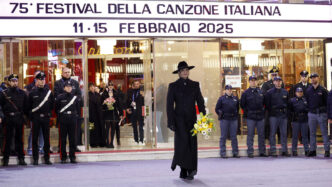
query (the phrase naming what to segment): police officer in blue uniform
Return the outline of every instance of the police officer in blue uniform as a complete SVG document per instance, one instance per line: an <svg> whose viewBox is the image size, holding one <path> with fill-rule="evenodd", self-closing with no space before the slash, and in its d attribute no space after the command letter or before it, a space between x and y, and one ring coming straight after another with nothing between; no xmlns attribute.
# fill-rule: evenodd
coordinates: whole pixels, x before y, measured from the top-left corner
<svg viewBox="0 0 332 187"><path fill-rule="evenodd" d="M278 127L280 131L281 142L282 148L282 156L289 156L287 146L287 115L288 95L288 91L281 87L282 83L282 78L278 76L274 78L273 82L275 86L275 87L271 89L267 92L265 100L266 100L266 107L268 111L270 124L270 155L275 157L276 155L277 157L276 150L276 137L275 137Z"/></svg>
<svg viewBox="0 0 332 187"><path fill-rule="evenodd" d="M308 133L309 129L308 124L308 104L306 99L303 95L303 90L301 87L297 87L296 92L296 96L290 99L289 106L289 113L291 118L292 124L292 155L297 157L298 153L297 154L298 136L301 131L302 137L302 142L304 146L305 154L307 157L309 152Z"/></svg>
<svg viewBox="0 0 332 187"><path fill-rule="evenodd" d="M266 94L268 90L269 90L275 87L274 82L273 84L274 78L278 76L279 71L278 67L275 67L275 66L269 71L271 78L271 79L263 84L262 86L262 90L264 94ZM284 85L283 82L281 87L284 88Z"/></svg>
<svg viewBox="0 0 332 187"><path fill-rule="evenodd" d="M39 156L39 152L38 139L40 134L42 134L44 141L44 147L43 145L44 152L44 156L45 164L50 165L52 164L49 159L50 147L50 139L49 141L50 133L50 127L49 129L50 122L51 112L54 106L54 98L52 93L49 88L45 86L45 72L39 72L35 77L36 85L30 92L29 97L28 95L29 100L29 104L30 118L32 121L32 144L33 160L33 165L38 165ZM41 128L43 133L39 133Z"/></svg>
<svg viewBox="0 0 332 187"><path fill-rule="evenodd" d="M24 149L23 134L23 124L26 123L24 119L24 115L28 113L28 98L26 94L22 89L18 88L18 74L12 74L8 77L8 81L9 86L7 90L0 92L0 105L2 106L3 112L5 116L4 120L5 136L4 147L3 166L8 166L9 159L10 153L10 148L13 135L15 138L15 145L16 151L18 155L19 165L27 165L24 159L24 152L23 147Z"/></svg>
<svg viewBox="0 0 332 187"><path fill-rule="evenodd" d="M248 130L247 143L248 150L247 151L249 159L254 157L254 151L253 146L254 142L255 128L257 128L258 136L259 154L262 158L266 156L265 136L264 125L264 112L265 114L264 105L264 97L263 93L261 89L257 87L257 76L249 76L249 83L250 87L242 94L240 102L241 106L244 111L244 115L246 118L247 126Z"/></svg>
<svg viewBox="0 0 332 187"><path fill-rule="evenodd" d="M296 90L298 87L302 88L303 92L303 94L305 94L308 87L309 87L308 78L308 73L309 75L308 71L304 70L300 72L300 82L296 84L290 89L289 94L290 98L292 98L296 96Z"/></svg>
<svg viewBox="0 0 332 187"><path fill-rule="evenodd" d="M226 85L225 88L225 95L224 95L219 98L215 108L215 112L218 114L220 122L221 135L220 140L220 155L222 158L226 158L226 145L225 147L228 131L230 134L231 143L232 147L233 157L238 158L239 158L238 151L237 131L238 127L238 123L239 103L239 99L235 96L232 93L232 86L230 85Z"/></svg>
<svg viewBox="0 0 332 187"><path fill-rule="evenodd" d="M312 85L308 88L305 95L306 95L308 104L309 111L308 116L308 121L310 133L310 150L309 155L310 157L315 156L316 156L316 137L317 125L321 126L320 127L323 138L325 154L323 155L326 157L330 157L330 144L328 136L327 119L327 100L328 92L325 88L320 85L319 80L319 75L316 73L312 73L310 76L311 81Z"/></svg>
<svg viewBox="0 0 332 187"><path fill-rule="evenodd" d="M72 93L72 88L73 84L71 80L66 80L64 86L65 93L61 94L56 98L56 102L55 109L59 120L60 136L60 157L63 164L67 162L66 144L67 134L69 138L69 157L71 163L76 163L75 148L76 148L75 135L76 122L79 114L80 108L80 100L81 98L77 96Z"/></svg>

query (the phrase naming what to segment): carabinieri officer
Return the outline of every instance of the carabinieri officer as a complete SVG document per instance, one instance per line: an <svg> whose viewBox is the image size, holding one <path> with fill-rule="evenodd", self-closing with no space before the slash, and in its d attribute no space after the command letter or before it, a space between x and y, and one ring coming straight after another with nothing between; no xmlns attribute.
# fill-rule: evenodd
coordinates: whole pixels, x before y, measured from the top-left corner
<svg viewBox="0 0 332 187"><path fill-rule="evenodd" d="M317 73L312 73L310 76L311 81L312 85L307 89L306 94L307 99L308 103L309 112L308 115L308 121L310 132L310 150L309 155L310 157L315 156L316 156L316 137L317 125L321 126L320 127L323 138L325 154L323 155L326 157L330 157L330 144L328 135L327 120L327 99L328 93L326 89L319 84L319 77Z"/></svg>
<svg viewBox="0 0 332 187"><path fill-rule="evenodd" d="M3 112L5 116L4 121L5 134L4 149L3 162L3 166L8 166L9 159L10 153L10 148L12 141L14 135L15 137L15 144L16 150L18 154L18 165L27 165L24 159L24 150L23 133L24 115L28 113L28 98L26 94L22 89L18 88L18 74L11 74L8 78L9 89L1 92L0 99L0 105L2 106Z"/></svg>
<svg viewBox="0 0 332 187"><path fill-rule="evenodd" d="M60 135L60 153L61 163L66 163L67 157L66 148L66 144L67 134L69 138L69 154L70 162L73 163L77 163L76 161L75 150L76 145L75 138L75 134L76 122L78 117L78 113L80 109L80 97L77 96L72 93L72 82L71 80L67 80L64 85L64 87L65 93L59 95L56 100L56 112L58 116L59 121Z"/></svg>
<svg viewBox="0 0 332 187"><path fill-rule="evenodd" d="M301 132L303 145L304 145L305 154L307 157L309 152L308 137L308 108L308 104L306 99L303 95L303 90L301 87L297 87L295 94L296 94L296 97L291 98L289 104L289 112L291 117L292 123L292 155L294 156L298 156L297 152L298 138L299 132Z"/></svg>
<svg viewBox="0 0 332 187"><path fill-rule="evenodd" d="M241 106L244 111L244 115L246 118L247 126L248 130L247 143L248 150L247 151L249 159L254 157L254 151L253 146L254 142L255 128L257 128L258 136L259 156L266 157L265 135L264 126L264 112L265 114L264 105L264 97L263 93L261 89L257 87L257 82L256 84L257 78L254 76L250 76L249 79L250 88L249 88L242 94L241 99Z"/></svg>
<svg viewBox="0 0 332 187"><path fill-rule="evenodd" d="M285 156L289 156L287 146L287 115L288 95L288 91L281 87L282 85L282 81L281 77L277 76L278 77L274 77L273 84L274 82L275 87L271 89L267 92L265 100L266 103L266 107L268 111L270 124L270 155L275 157L277 156L276 151L276 137L277 128L279 128L281 136L282 154L280 155Z"/></svg>
<svg viewBox="0 0 332 187"><path fill-rule="evenodd" d="M44 156L45 164L50 165L52 164L49 159L50 157L49 153L50 151L50 126L49 128L50 122L51 112L54 106L54 97L51 91L48 87L45 87L45 72L39 72L36 76L36 86L31 91L29 95L29 104L30 118L32 121L32 142L33 160L33 165L38 165L39 155L38 143L39 133L40 129L42 129L42 134L44 138Z"/></svg>
<svg viewBox="0 0 332 187"><path fill-rule="evenodd" d="M226 155L226 145L225 147L228 132L230 133L231 143L232 147L233 157L238 158L239 158L238 151L237 130L238 128L238 121L239 103L239 99L235 96L232 93L232 86L230 85L226 85L225 88L225 95L221 96L218 101L215 108L215 112L218 114L220 122L221 135L220 140L220 156L223 158L227 158Z"/></svg>

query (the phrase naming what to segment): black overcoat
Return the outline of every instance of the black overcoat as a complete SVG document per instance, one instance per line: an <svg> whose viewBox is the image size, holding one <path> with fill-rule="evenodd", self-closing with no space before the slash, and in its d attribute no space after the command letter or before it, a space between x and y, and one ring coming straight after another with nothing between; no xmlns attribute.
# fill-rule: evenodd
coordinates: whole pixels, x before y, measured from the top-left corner
<svg viewBox="0 0 332 187"><path fill-rule="evenodd" d="M176 81L169 84L168 92L167 97L167 109L168 127L175 130L174 143L174 154L173 161L171 167L173 171L177 165L183 168L193 170L197 170L197 136L192 136L190 131L192 130L197 119L196 109L195 104L197 103L199 111L206 115L203 97L200 90L199 83L188 79L185 80L180 78Z"/></svg>

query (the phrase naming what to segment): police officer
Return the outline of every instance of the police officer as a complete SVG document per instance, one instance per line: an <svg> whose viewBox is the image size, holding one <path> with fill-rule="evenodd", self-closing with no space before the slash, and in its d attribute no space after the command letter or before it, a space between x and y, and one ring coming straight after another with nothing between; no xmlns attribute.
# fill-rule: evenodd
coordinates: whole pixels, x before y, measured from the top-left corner
<svg viewBox="0 0 332 187"><path fill-rule="evenodd" d="M266 107L268 111L269 116L270 128L270 155L275 157L276 155L277 157L276 150L276 138L275 136L278 128L280 131L280 136L282 148L282 156L289 156L287 146L287 115L288 95L288 91L281 87L282 83L282 81L281 77L277 76L278 77L274 77L273 84L274 82L275 87L271 89L267 92L265 100L266 100Z"/></svg>
<svg viewBox="0 0 332 187"><path fill-rule="evenodd" d="M62 78L54 83L54 97L57 98L60 94L64 93L64 86L66 81L70 81L72 85L72 94L78 97L80 101L82 101L81 96L82 98L82 93L78 82L76 80L72 79L71 78L71 69L70 69L67 67L63 67L62 70ZM79 118L77 118L76 125L76 130L75 137L77 144L83 144L81 143L82 139L81 136L82 134L80 126L81 122L81 112L79 109L78 114ZM77 148L75 148L76 152L80 152L81 151ZM83 106L83 102L81 102L80 104L81 108Z"/></svg>
<svg viewBox="0 0 332 187"><path fill-rule="evenodd" d="M308 115L307 117L308 111L308 104L306 99L303 95L303 90L301 87L297 87L296 92L296 96L290 99L289 106L289 113L291 117L292 125L292 154L293 156L297 156L297 154L298 136L301 131L302 137L302 142L304 146L305 154L307 157L309 152L308 137Z"/></svg>
<svg viewBox="0 0 332 187"><path fill-rule="evenodd" d="M75 148L76 148L75 135L76 121L78 117L78 113L80 109L80 98L73 94L72 91L73 83L71 80L67 80L66 82L65 80L64 87L65 93L59 95L56 99L56 112L58 116L59 121L60 135L60 153L61 163L66 163L67 157L66 148L66 144L67 134L69 138L69 154L70 162L72 163L76 163Z"/></svg>
<svg viewBox="0 0 332 187"><path fill-rule="evenodd" d="M257 87L257 77L255 76L250 76L249 79L249 83L250 87L242 94L240 102L241 106L244 111L244 115L246 118L248 130L247 143L248 151L247 149L248 156L249 158L253 158L254 149L253 148L254 140L255 128L257 128L258 136L259 154L262 158L266 156L265 138L264 123L264 97L263 93L261 89Z"/></svg>
<svg viewBox="0 0 332 187"><path fill-rule="evenodd" d="M300 82L296 84L291 88L289 92L289 96L292 98L296 96L295 93L297 88L300 87L302 88L303 92L303 94L305 94L308 87L309 87L308 80L308 71L304 70L300 72L300 76L301 78Z"/></svg>
<svg viewBox="0 0 332 187"><path fill-rule="evenodd" d="M24 159L24 149L23 134L24 114L28 114L28 99L26 94L23 90L18 88L18 74L11 74L8 78L9 84L9 88L0 94L0 105L2 106L3 112L5 115L4 125L5 129L4 155L3 160L3 166L8 166L10 151L10 147L12 138L15 131L15 143L16 151L18 154L19 165L27 165Z"/></svg>
<svg viewBox="0 0 332 187"><path fill-rule="evenodd" d="M271 79L263 84L262 86L262 90L263 94L266 94L268 90L269 90L275 87L274 83L273 82L275 77L277 77L279 72L279 68L274 66L273 67L270 71L269 71ZM270 135L270 122L268 113L265 113L265 122L264 120L265 126L265 138L268 138ZM278 142L280 138L280 133L281 132L277 131L279 139L278 138ZM284 84L282 82L281 88L284 88Z"/></svg>
<svg viewBox="0 0 332 187"><path fill-rule="evenodd" d="M330 144L328 136L327 123L327 99L328 93L326 89L327 88L322 87L319 82L319 75L316 73L312 73L310 76L311 81L312 85L307 89L306 94L308 105L309 110L308 117L308 121L310 133L310 149L309 156L316 156L316 136L317 124L321 126L320 127L323 138L325 152L324 156L326 157L330 157Z"/></svg>
<svg viewBox="0 0 332 187"><path fill-rule="evenodd" d="M266 94L268 90L269 90L275 87L274 82L273 84L274 78L278 76L279 70L278 68L274 66L269 72L270 74L271 79L263 84L262 86L262 90L264 94ZM281 87L284 88L284 84L282 83Z"/></svg>
<svg viewBox="0 0 332 187"><path fill-rule="evenodd" d="M238 151L237 130L238 128L238 119L239 103L239 99L235 96L233 96L232 91L232 86L230 85L226 85L225 88L225 95L224 95L219 98L215 108L215 112L218 114L220 122L221 135L220 140L220 155L222 158L226 158L226 145L225 147L228 132L230 133L231 143L232 147L233 157L238 158L239 158Z"/></svg>
<svg viewBox="0 0 332 187"><path fill-rule="evenodd" d="M51 112L54 106L54 98L49 88L45 86L45 72L39 72L35 77L36 86L31 90L29 96L28 95L29 101L29 106L30 118L32 121L32 142L33 160L33 165L38 165L39 155L39 151L38 140L40 134L39 132L41 128L44 140L44 147L43 145L44 152L44 156L45 164L50 165L52 164L49 159L50 147L50 141L49 139L50 135L50 131L49 126L50 122Z"/></svg>

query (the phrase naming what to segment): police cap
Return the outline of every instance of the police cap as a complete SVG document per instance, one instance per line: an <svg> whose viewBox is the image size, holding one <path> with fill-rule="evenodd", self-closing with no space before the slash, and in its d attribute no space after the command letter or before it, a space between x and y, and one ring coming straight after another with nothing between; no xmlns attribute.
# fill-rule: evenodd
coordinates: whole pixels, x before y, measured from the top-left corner
<svg viewBox="0 0 332 187"><path fill-rule="evenodd" d="M310 76L310 78L318 77L320 76L316 73L312 73Z"/></svg>
<svg viewBox="0 0 332 187"><path fill-rule="evenodd" d="M282 78L279 76L275 76L277 77L274 77L273 81L282 81Z"/></svg>
<svg viewBox="0 0 332 187"><path fill-rule="evenodd" d="M249 77L249 81L253 80L257 80L257 77L253 75Z"/></svg>
<svg viewBox="0 0 332 187"><path fill-rule="evenodd" d="M307 72L309 71L304 70L300 72L300 75L303 77L307 77L309 73Z"/></svg>
<svg viewBox="0 0 332 187"><path fill-rule="evenodd" d="M8 81L18 80L18 78L19 78L17 74L12 74L8 76Z"/></svg>
<svg viewBox="0 0 332 187"><path fill-rule="evenodd" d="M300 87L299 86L296 90L296 92L303 92L303 89Z"/></svg>
<svg viewBox="0 0 332 187"><path fill-rule="evenodd" d="M272 66L274 67L269 71L269 73L276 74L280 71L279 70L276 66Z"/></svg>
<svg viewBox="0 0 332 187"><path fill-rule="evenodd" d="M72 81L68 80L70 81L65 81L64 86L67 87L72 87L73 85Z"/></svg>
<svg viewBox="0 0 332 187"><path fill-rule="evenodd" d="M44 80L46 76L44 72L40 72L36 75L36 79Z"/></svg>
<svg viewBox="0 0 332 187"><path fill-rule="evenodd" d="M232 86L228 84L228 85L225 86L226 91L228 89L232 89Z"/></svg>

